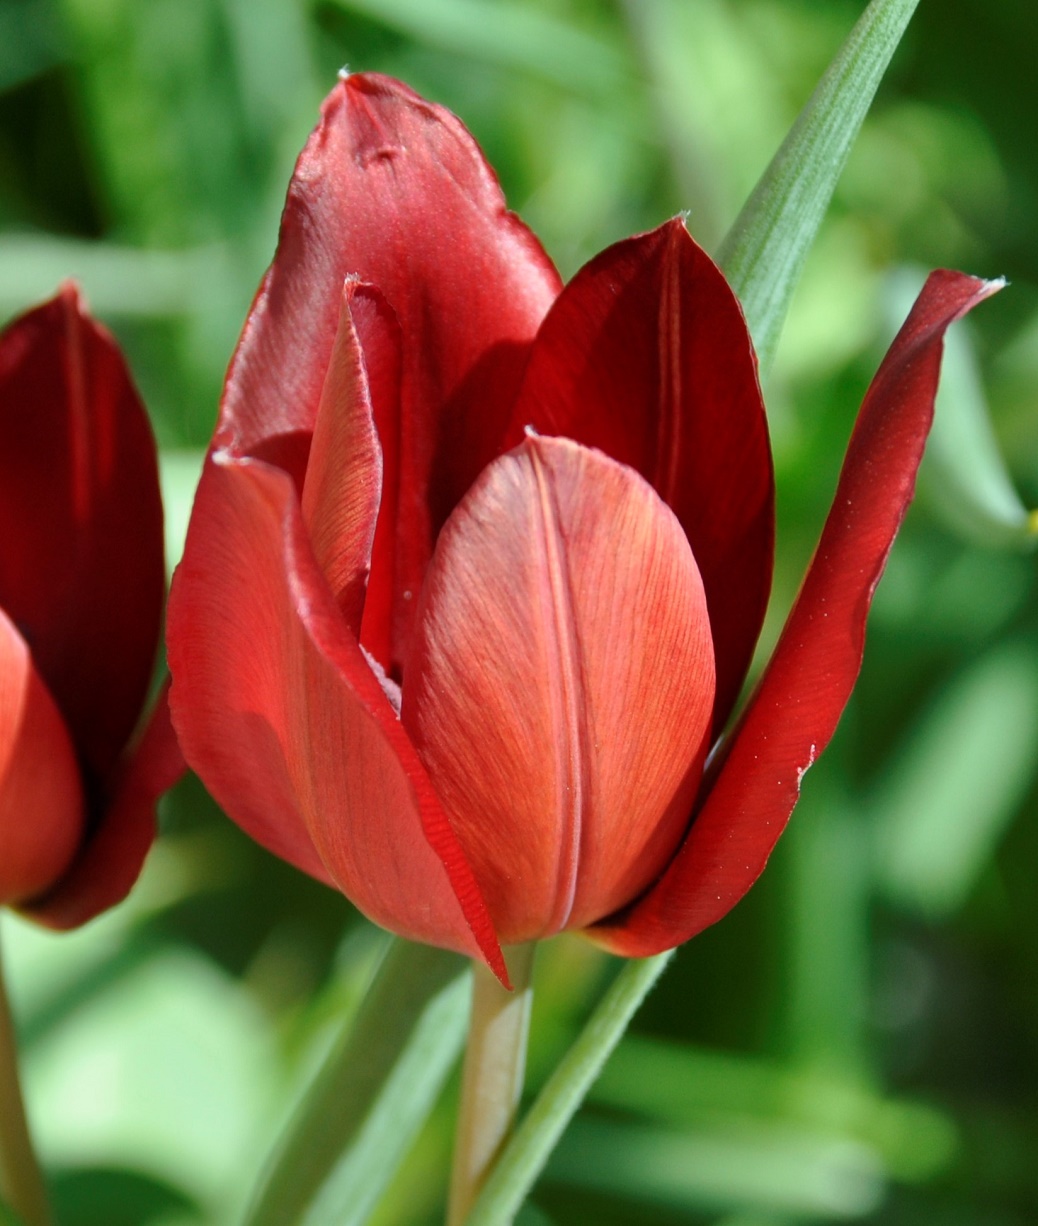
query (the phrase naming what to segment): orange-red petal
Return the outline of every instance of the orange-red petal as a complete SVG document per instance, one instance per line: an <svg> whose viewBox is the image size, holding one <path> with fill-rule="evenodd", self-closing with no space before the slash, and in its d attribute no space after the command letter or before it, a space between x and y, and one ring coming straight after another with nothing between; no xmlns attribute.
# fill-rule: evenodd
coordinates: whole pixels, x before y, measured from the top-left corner
<svg viewBox="0 0 1038 1226"><path fill-rule="evenodd" d="M0 903L10 903L29 898L50 886L65 868L74 853L84 825L85 814L78 762L62 717L34 665L28 646L10 619L0 609Z"/></svg>
<svg viewBox="0 0 1038 1226"><path fill-rule="evenodd" d="M423 591L403 696L402 716L481 884L502 941L523 941L592 922L637 892L660 871L681 835L700 772L713 699L714 669L705 597L696 564L676 517L637 473L597 452L566 440L532 437L487 468L442 531Z"/></svg>
<svg viewBox="0 0 1038 1226"><path fill-rule="evenodd" d="M323 880L335 883L369 917L404 936L483 957L503 975L500 953L477 886L388 697L337 608L308 541L293 483L285 473L261 462L217 452L208 460L199 488L184 557L171 593L168 638L172 677L171 708L185 756L229 815L270 850Z"/></svg>

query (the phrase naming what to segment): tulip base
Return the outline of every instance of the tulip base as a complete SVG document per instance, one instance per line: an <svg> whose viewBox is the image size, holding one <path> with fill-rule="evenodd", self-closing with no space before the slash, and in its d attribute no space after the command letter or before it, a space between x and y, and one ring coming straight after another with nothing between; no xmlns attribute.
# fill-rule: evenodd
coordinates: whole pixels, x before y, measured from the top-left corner
<svg viewBox="0 0 1038 1226"><path fill-rule="evenodd" d="M17 1214L25 1226L50 1226L51 1219L44 1183L31 1141L19 1080L15 1031L4 983L2 962L0 962L0 1197Z"/></svg>
<svg viewBox="0 0 1038 1226"><path fill-rule="evenodd" d="M532 971L536 944L531 943L504 950L514 991L506 991L489 969L479 962L474 965L473 991L468 1040L464 1062L447 1221L448 1226L461 1226L509 1134L522 1092L532 997Z"/></svg>

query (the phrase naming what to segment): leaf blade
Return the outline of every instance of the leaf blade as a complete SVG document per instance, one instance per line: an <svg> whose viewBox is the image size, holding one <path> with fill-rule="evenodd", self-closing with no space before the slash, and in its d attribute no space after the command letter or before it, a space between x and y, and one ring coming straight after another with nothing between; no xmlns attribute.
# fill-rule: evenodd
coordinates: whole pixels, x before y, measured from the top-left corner
<svg viewBox="0 0 1038 1226"><path fill-rule="evenodd" d="M742 303L763 373L769 368L792 295L839 178L887 66L919 0L873 0L837 54L737 218L722 245L718 260Z"/></svg>

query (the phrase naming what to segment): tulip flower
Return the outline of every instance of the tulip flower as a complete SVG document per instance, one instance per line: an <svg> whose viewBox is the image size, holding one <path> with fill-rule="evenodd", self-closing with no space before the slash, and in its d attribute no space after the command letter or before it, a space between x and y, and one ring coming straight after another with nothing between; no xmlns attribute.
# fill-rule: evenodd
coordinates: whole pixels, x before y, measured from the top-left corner
<svg viewBox="0 0 1038 1226"><path fill-rule="evenodd" d="M73 285L64 286L55 298L15 320L0 336L0 892L0 903L13 905L40 922L59 929L79 925L121 899L134 883L154 834L154 802L183 769L163 694L137 743L129 744L142 715L159 639L164 593L162 518L155 447L147 418L115 341L86 312Z"/></svg>
<svg viewBox="0 0 1038 1226"><path fill-rule="evenodd" d="M755 358L739 305L720 272L677 220L604 250L564 286L535 237L511 213L475 142L455 117L381 75L340 79L294 171L274 261L258 292L232 363L171 599L168 636L173 716L187 759L231 817L271 851L340 890L373 920L405 936L481 957L503 977L500 947L576 929L623 955L645 955L678 945L725 914L757 878L796 801L802 776L831 737L860 667L868 603L909 500L932 412L944 329L997 287L954 272L933 275L869 390L850 444L835 501L782 638L749 701L733 720L768 601L773 555L773 474Z"/></svg>

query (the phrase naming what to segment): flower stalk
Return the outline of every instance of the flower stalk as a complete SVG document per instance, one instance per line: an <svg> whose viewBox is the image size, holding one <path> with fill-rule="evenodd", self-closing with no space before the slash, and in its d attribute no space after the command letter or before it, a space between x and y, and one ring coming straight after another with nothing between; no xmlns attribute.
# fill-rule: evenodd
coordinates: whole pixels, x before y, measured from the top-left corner
<svg viewBox="0 0 1038 1226"><path fill-rule="evenodd" d="M449 1226L461 1226L511 1130L523 1086L532 997L532 973L536 942L510 947L505 955L514 990L508 992L485 965L475 962L468 1042L464 1061L447 1222Z"/></svg>
<svg viewBox="0 0 1038 1226"><path fill-rule="evenodd" d="M19 1216L26 1226L50 1226L51 1219L44 1182L32 1143L19 1079L15 1030L4 981L2 962L0 960L0 1195Z"/></svg>

